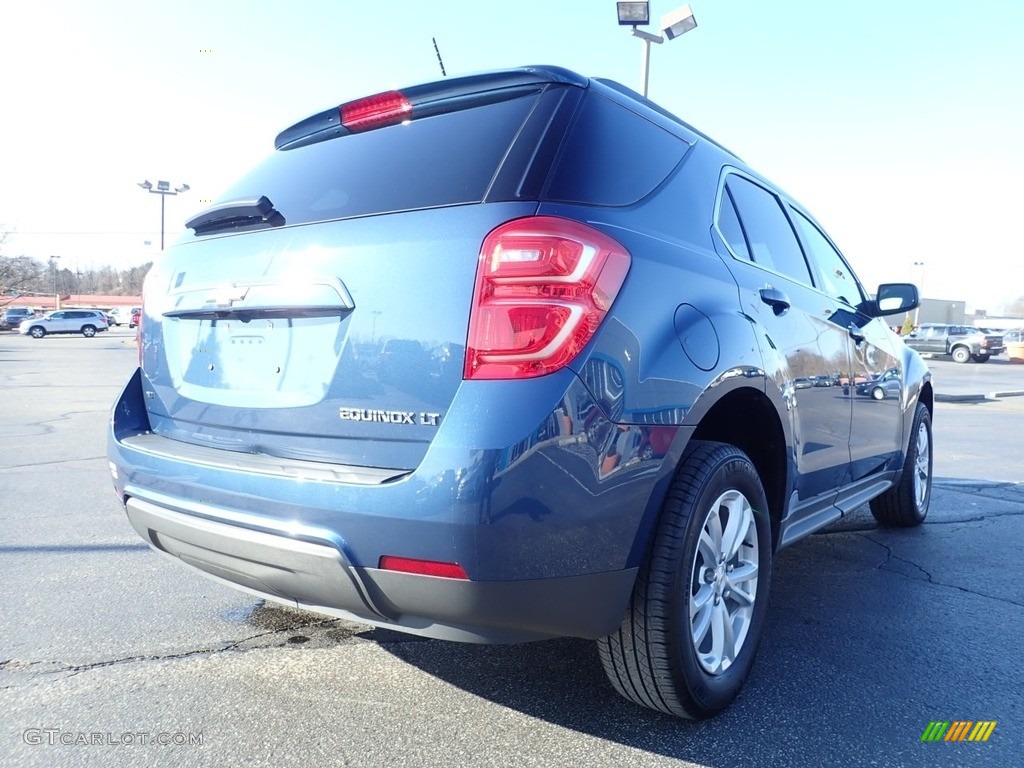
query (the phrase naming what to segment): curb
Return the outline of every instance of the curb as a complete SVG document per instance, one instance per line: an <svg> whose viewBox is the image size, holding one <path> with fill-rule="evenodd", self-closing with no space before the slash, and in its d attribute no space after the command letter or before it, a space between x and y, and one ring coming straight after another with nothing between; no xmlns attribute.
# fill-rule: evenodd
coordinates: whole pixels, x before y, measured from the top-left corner
<svg viewBox="0 0 1024 768"><path fill-rule="evenodd" d="M936 402L960 403L973 402L983 402L987 400L986 394L965 394L959 395L939 393L935 393L934 398Z"/></svg>
<svg viewBox="0 0 1024 768"><path fill-rule="evenodd" d="M1000 398L1009 397L1024 396L1024 390L1011 390L1009 391L1000 391L990 392L986 397L993 398Z"/></svg>
<svg viewBox="0 0 1024 768"><path fill-rule="evenodd" d="M1024 390L1011 390L1009 391L996 391L985 394L957 394L935 393L935 402L964 403L971 402L973 403L1010 397L1024 396Z"/></svg>

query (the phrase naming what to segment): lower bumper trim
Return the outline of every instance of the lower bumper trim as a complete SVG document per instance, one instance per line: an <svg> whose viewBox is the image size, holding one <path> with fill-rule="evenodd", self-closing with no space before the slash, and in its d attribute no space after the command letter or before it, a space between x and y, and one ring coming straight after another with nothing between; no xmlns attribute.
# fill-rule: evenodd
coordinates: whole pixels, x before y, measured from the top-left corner
<svg viewBox="0 0 1024 768"><path fill-rule="evenodd" d="M629 604L637 569L513 581L473 581L354 567L326 534L323 541L310 541L194 515L132 496L126 502L127 515L134 528L153 548L223 583L270 600L427 637L477 643L519 642L567 636L595 639L616 631Z"/></svg>

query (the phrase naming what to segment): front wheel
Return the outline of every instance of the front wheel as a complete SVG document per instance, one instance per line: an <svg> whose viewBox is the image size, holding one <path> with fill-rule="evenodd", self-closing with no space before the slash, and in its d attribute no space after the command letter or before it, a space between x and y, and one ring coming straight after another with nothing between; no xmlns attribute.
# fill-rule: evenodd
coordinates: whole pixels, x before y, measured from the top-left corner
<svg viewBox="0 0 1024 768"><path fill-rule="evenodd" d="M881 387L877 387L872 390L871 395L874 400L879 401L884 399L885 395L884 391Z"/></svg>
<svg viewBox="0 0 1024 768"><path fill-rule="evenodd" d="M970 351L965 347L956 347L951 354L952 360L957 363L964 364L970 361L971 357Z"/></svg>
<svg viewBox="0 0 1024 768"><path fill-rule="evenodd" d="M871 512L880 524L895 527L911 527L921 524L927 516L930 501L933 461L931 419L930 411L924 404L918 402L916 409L900 483L870 502Z"/></svg>
<svg viewBox="0 0 1024 768"><path fill-rule="evenodd" d="M29 335L36 339L42 339L46 334L46 330L39 326L33 326L29 331Z"/></svg>
<svg viewBox="0 0 1024 768"><path fill-rule="evenodd" d="M725 443L695 441L688 447L667 498L650 551L638 575L630 607L618 631L597 641L603 667L613 687L623 696L646 707L687 718L703 718L716 714L734 701L752 666L766 615L771 563L771 536L767 502L760 478L747 455Z"/></svg>

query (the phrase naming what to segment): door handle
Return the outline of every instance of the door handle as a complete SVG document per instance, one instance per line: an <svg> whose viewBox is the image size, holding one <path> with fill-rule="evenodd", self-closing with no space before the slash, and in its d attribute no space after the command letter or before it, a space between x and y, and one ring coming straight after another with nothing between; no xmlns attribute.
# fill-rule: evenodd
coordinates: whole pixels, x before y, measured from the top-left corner
<svg viewBox="0 0 1024 768"><path fill-rule="evenodd" d="M857 344L864 342L866 337L863 331L855 325L851 323L847 329L850 336Z"/></svg>
<svg viewBox="0 0 1024 768"><path fill-rule="evenodd" d="M768 287L760 289L759 293L761 300L772 308L773 312L776 316L780 316L789 310L791 303L787 296L782 292L773 288Z"/></svg>

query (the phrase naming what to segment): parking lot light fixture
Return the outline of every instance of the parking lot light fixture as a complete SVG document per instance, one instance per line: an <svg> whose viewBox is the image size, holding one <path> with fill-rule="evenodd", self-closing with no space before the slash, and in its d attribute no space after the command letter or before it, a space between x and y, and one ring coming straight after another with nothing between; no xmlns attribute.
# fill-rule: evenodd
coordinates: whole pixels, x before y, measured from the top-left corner
<svg viewBox="0 0 1024 768"><path fill-rule="evenodd" d="M667 39L672 40L697 27L697 23L695 17L689 4L685 4L662 17L661 24L661 28Z"/></svg>
<svg viewBox="0 0 1024 768"><path fill-rule="evenodd" d="M618 7L619 25L632 25L631 35L643 41L644 46L641 73L641 94L646 98L648 94L651 44L661 44L665 39L672 40L695 28L697 24L694 14L689 4L682 5L661 18L661 34L653 34L637 29L637 24L649 24L649 14L648 3L619 2ZM643 9L630 7L644 5Z"/></svg>
<svg viewBox="0 0 1024 768"><path fill-rule="evenodd" d="M648 25L650 20L649 13L649 2L617 2L617 7L618 21L619 25Z"/></svg>
<svg viewBox="0 0 1024 768"><path fill-rule="evenodd" d="M176 195L188 191L191 187L187 184L182 184L171 189L171 182L161 180L157 182L156 187L148 179L138 183L139 187L151 193L161 195L161 233L160 242L161 252L164 248L165 218L165 200L167 195Z"/></svg>

